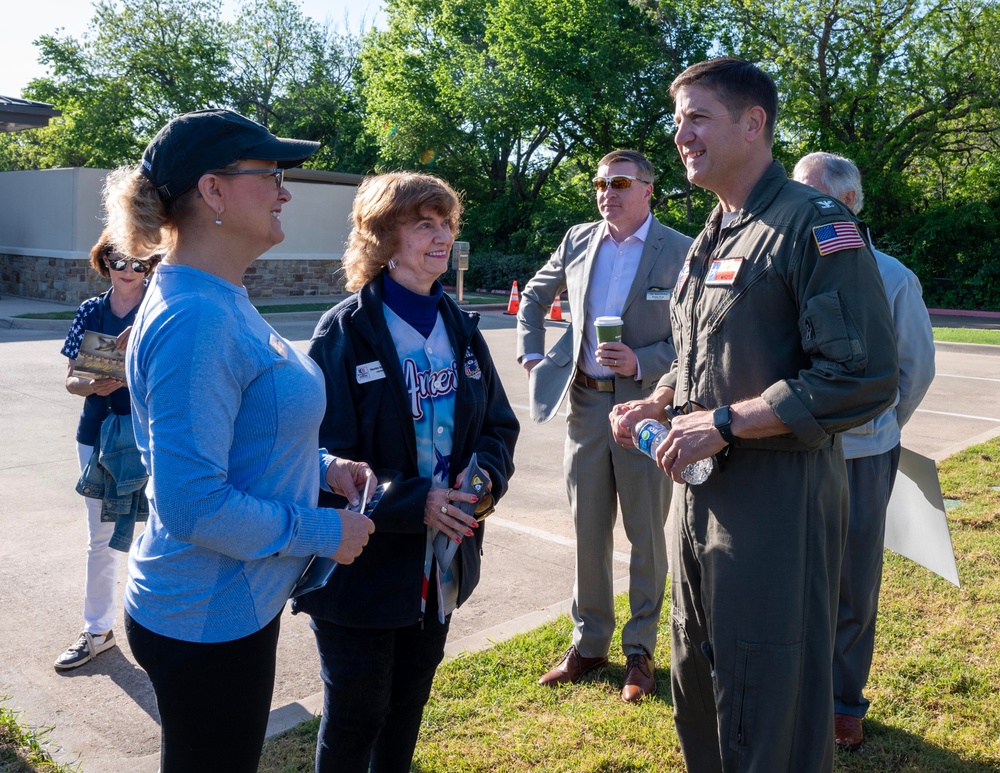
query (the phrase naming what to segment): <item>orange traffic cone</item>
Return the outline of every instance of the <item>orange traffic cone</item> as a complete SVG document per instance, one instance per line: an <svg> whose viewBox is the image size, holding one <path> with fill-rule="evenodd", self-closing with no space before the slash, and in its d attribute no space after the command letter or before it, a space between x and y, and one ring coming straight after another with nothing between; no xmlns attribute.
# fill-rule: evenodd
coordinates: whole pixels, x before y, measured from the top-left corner
<svg viewBox="0 0 1000 773"><path fill-rule="evenodd" d="M557 296L554 300L549 312L548 319L554 321L562 321L563 319L561 303L561 298Z"/></svg>
<svg viewBox="0 0 1000 773"><path fill-rule="evenodd" d="M504 313L510 315L517 315L519 308L519 294L517 281L514 279L507 309Z"/></svg>

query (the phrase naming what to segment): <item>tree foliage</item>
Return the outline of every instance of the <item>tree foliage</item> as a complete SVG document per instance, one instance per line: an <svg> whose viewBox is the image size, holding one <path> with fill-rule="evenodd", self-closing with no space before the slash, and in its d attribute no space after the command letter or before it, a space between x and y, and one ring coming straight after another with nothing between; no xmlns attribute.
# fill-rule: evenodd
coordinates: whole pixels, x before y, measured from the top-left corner
<svg viewBox="0 0 1000 773"><path fill-rule="evenodd" d="M219 0L100 0L83 39L44 34L37 42L41 61L52 69L52 76L33 80L24 93L29 98L56 104L65 118L43 131L26 138L21 158L30 166L88 166L107 167L134 160L152 134L175 114L220 103L224 95L227 69L226 44L217 22L220 11Z"/></svg>
<svg viewBox="0 0 1000 773"><path fill-rule="evenodd" d="M374 144L366 141L361 128L361 107L354 81L358 66L358 40L333 34L304 15L296 4L279 0L253 0L243 6L234 23L221 20L221 0L100 0L83 38L44 34L36 43L52 74L31 81L24 96L53 104L64 114L45 129L0 137L0 168L10 169L61 166L111 167L135 162L147 142L163 124L180 113L208 107L231 107L277 130L324 142L324 151L311 161L314 166L364 171L374 166Z"/></svg>
<svg viewBox="0 0 1000 773"><path fill-rule="evenodd" d="M727 0L714 6L715 29L723 49L764 65L774 76L783 102L780 127L784 153L791 160L804 153L819 149L845 154L857 162L869 191L870 215L880 227L892 219L948 195L961 184L964 165L982 153L995 137L1000 106L1000 83L996 75L1000 62L998 10L996 3L977 0L793 0Z"/></svg>
<svg viewBox="0 0 1000 773"><path fill-rule="evenodd" d="M285 0L253 0L242 8L229 33L233 77L229 81L229 106L263 124L277 134L319 141L323 147L307 164L313 168L363 173L375 167L377 154L374 141L364 133L362 122L364 109L357 80L360 68L358 39L349 35L341 35L305 16L298 6Z"/></svg>
<svg viewBox="0 0 1000 773"><path fill-rule="evenodd" d="M697 0L702 22L717 42L716 53L738 56L759 64L775 78L781 103L775 151L788 167L805 153L822 149L851 157L861 169L866 193L865 217L871 222L880 244L892 250L918 272L930 303L940 302L949 293L955 303L961 287L967 305L1000 304L999 288L985 277L996 268L997 218L993 215L1000 203L996 157L1000 124L1000 10L993 0ZM655 16L663 5L657 0L632 0Z"/></svg>
<svg viewBox="0 0 1000 773"><path fill-rule="evenodd" d="M485 243L517 250L550 249L552 240L538 238L538 216L558 191L554 175L567 160L592 169L598 157L617 147L634 147L662 160L670 139L664 119L671 109L662 82L677 65L698 56L707 44L674 16L655 21L624 0L392 0L387 4L388 28L367 38L362 53L369 130L376 135L386 165L430 168L464 189L470 205L469 230Z"/></svg>

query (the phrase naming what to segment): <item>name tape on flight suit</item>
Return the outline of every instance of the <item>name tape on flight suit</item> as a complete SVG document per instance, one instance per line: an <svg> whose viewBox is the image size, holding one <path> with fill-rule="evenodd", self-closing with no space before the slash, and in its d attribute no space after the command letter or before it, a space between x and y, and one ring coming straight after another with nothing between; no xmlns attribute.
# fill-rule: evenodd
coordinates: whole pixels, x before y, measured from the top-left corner
<svg viewBox="0 0 1000 773"><path fill-rule="evenodd" d="M673 293L675 295L679 295L681 292L690 272L691 259L687 257L678 275Z"/></svg>
<svg viewBox="0 0 1000 773"><path fill-rule="evenodd" d="M713 260L709 269L705 282L706 286L730 286L734 284L739 274L744 261L744 257L734 257L730 258Z"/></svg>

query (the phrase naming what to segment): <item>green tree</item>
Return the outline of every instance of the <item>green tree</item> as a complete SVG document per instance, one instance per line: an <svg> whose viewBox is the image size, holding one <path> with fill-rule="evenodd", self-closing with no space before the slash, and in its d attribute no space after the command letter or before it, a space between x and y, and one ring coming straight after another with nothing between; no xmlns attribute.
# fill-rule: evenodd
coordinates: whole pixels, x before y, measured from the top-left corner
<svg viewBox="0 0 1000 773"><path fill-rule="evenodd" d="M596 158L614 147L631 147L646 151L662 166L675 157L664 122L671 108L662 87L666 73L704 51L704 40L682 24L682 17L665 15L658 22L623 0L389 0L387 29L367 37L362 52L368 127L377 137L387 165L433 169L465 191L468 203L468 231L485 246L520 251L552 249L551 233L542 234L540 215L550 216L559 197L555 171L569 159L592 174ZM559 185L575 178L575 174L560 176Z"/></svg>
<svg viewBox="0 0 1000 773"><path fill-rule="evenodd" d="M242 7L234 23L221 22L221 0L101 0L82 39L54 34L39 38L40 60L51 67L51 75L33 81L25 92L27 97L53 103L64 115L46 129L0 136L0 169L45 168L55 166L111 166L135 161L147 141L166 121L180 113L205 107L230 107L259 121L278 133L321 141L324 148L309 161L312 167L364 172L374 167L377 158L376 145L362 130L363 103L357 86L359 38L335 34L303 15L296 3L285 0L252 0Z"/></svg>
<svg viewBox="0 0 1000 773"><path fill-rule="evenodd" d="M3 154L8 164L19 161L23 166L89 166L108 167L135 160L152 134L175 114L217 104L223 97L228 57L224 37L217 21L220 11L219 0L102 0L95 4L95 14L81 40L69 36L43 35L36 43L40 50L40 61L52 68L52 75L31 81L24 96L54 104L64 115L47 130L10 140Z"/></svg>
<svg viewBox="0 0 1000 773"><path fill-rule="evenodd" d="M229 46L231 65L228 81L229 97L233 109L267 126L274 116L274 103L292 85L307 78L316 55L322 56L322 31L315 21L305 16L297 5L286 0L253 0L242 7L234 23L229 26Z"/></svg>
<svg viewBox="0 0 1000 773"><path fill-rule="evenodd" d="M254 0L242 8L230 31L232 77L229 82L229 100L234 109L269 127L274 133L319 141L323 147L307 164L312 168L363 173L373 168L377 160L376 144L363 132L363 104L358 86L360 40L351 34L340 35L303 14L297 5L286 0Z"/></svg>
<svg viewBox="0 0 1000 773"><path fill-rule="evenodd" d="M379 162L378 143L364 125L365 103L360 78L360 40L351 34L338 34L324 27L319 35L311 38L307 54L309 66L303 77L291 83L275 101L273 130L280 134L318 141L323 145L307 164L313 168L364 174L373 171Z"/></svg>
<svg viewBox="0 0 1000 773"><path fill-rule="evenodd" d="M838 151L855 159L864 177L869 200L868 214L880 226L935 199L947 198L960 183L964 166L983 151L997 127L1000 87L996 74L1000 65L998 9L996 3L979 0L822 0L812 3L782 0L762 4L747 0L729 0L714 6L715 28L724 49L762 64L775 77L783 102L780 124L783 153L790 161L811 150Z"/></svg>

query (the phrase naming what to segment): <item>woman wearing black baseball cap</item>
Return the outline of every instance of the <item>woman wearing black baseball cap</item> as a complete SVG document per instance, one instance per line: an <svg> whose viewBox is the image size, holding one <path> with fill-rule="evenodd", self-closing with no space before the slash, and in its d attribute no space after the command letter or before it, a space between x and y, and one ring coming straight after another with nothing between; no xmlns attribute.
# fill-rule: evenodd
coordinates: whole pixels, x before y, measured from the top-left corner
<svg viewBox="0 0 1000 773"><path fill-rule="evenodd" d="M350 564L367 542L372 522L358 514L316 506L321 483L351 497L355 481L364 481L365 467L318 452L318 429L325 410L324 381L317 366L265 322L248 300L241 275L256 258L284 238L279 215L292 196L282 184L284 170L300 164L319 148L317 143L276 137L260 125L228 110L204 110L175 117L150 142L138 167L115 170L106 182L105 203L115 244L134 257L163 252L163 259L137 313L126 357L137 444L149 476L150 523L130 551L124 622L130 647L152 682L161 719L161 772L201 770L257 771L270 706L280 614L291 589L311 555L329 556Z"/></svg>

